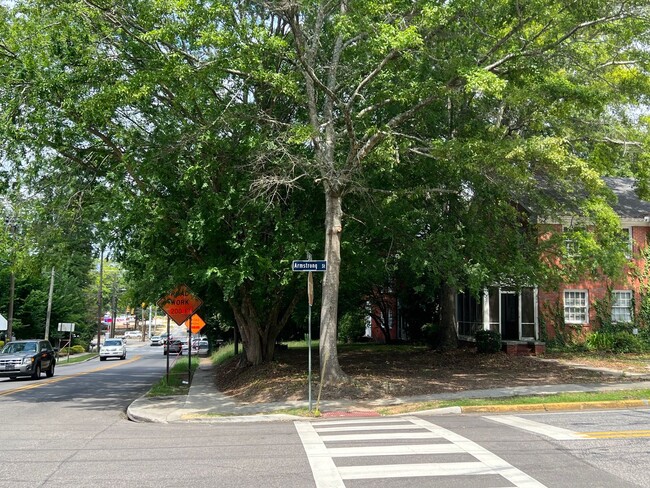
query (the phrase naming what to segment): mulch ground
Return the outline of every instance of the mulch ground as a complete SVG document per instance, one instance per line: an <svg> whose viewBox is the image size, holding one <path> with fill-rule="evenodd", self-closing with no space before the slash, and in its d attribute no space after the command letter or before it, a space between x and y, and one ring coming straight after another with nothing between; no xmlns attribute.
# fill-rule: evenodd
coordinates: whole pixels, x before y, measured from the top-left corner
<svg viewBox="0 0 650 488"><path fill-rule="evenodd" d="M544 356L555 361L543 361L535 357L506 355L502 353L492 354L477 354L474 349L461 349L451 352L438 352L415 346L356 345L339 347L339 363L349 378L348 383L336 388L324 388L321 396L323 400L345 399L356 400L370 400L503 387L548 384L578 383L585 384L639 381L639 377L622 375L622 371L650 374L650 357L551 355ZM240 368L236 357L216 368L215 383L221 391L243 402L266 402L307 399L307 348L277 351L274 362L254 367ZM313 391L316 396L319 388L318 352L313 350ZM586 366L617 369L621 373L613 374L577 368L577 363Z"/></svg>

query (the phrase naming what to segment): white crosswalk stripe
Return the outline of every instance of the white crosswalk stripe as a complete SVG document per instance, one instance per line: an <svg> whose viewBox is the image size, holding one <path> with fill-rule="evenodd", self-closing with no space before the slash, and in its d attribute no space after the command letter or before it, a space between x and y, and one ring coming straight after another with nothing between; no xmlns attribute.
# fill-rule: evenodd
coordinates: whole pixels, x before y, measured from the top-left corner
<svg viewBox="0 0 650 488"><path fill-rule="evenodd" d="M346 480L378 479L423 477L427 478L496 476L503 478L503 485L521 488L545 488L545 486L474 442L455 433L417 417L403 417L398 419L376 418L321 421L299 421L294 423L304 447L318 488L344 488ZM373 456L391 456L380 464L364 465L364 458ZM458 462L441 462L440 455L458 455ZM431 462L409 462L409 456L426 456ZM346 464L337 466L337 460L347 459ZM357 464L350 464L355 458L359 458ZM376 445L381 442L388 445Z"/></svg>

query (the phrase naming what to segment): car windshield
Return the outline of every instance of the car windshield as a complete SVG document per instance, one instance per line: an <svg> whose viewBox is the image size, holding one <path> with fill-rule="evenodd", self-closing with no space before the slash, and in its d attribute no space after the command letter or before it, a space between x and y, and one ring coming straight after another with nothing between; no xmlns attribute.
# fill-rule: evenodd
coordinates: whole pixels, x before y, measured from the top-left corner
<svg viewBox="0 0 650 488"><path fill-rule="evenodd" d="M2 350L3 353L9 353L30 352L36 352L37 348L37 343L25 343L13 342L4 346Z"/></svg>
<svg viewBox="0 0 650 488"><path fill-rule="evenodd" d="M105 346L121 346L123 341L115 339L117 340L106 340L104 343Z"/></svg>

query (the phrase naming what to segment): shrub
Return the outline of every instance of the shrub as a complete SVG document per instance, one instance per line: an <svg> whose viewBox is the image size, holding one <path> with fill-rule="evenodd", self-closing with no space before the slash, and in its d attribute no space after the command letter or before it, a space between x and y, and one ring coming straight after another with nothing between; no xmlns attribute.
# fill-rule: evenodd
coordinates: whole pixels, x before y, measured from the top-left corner
<svg viewBox="0 0 650 488"><path fill-rule="evenodd" d="M588 334L585 340L585 344L588 350L595 351L613 351L613 333L601 332L597 331L592 333Z"/></svg>
<svg viewBox="0 0 650 488"><path fill-rule="evenodd" d="M475 333L475 336L478 353L498 353L501 349L501 336L499 332L488 330L480 330Z"/></svg>
<svg viewBox="0 0 650 488"><path fill-rule="evenodd" d="M612 351L620 353L635 353L642 352L644 348L643 342L638 337L631 333L627 332L618 332L613 334L612 343Z"/></svg>
<svg viewBox="0 0 650 488"><path fill-rule="evenodd" d="M422 337L426 345L431 349L436 349L440 345L442 337L442 328L440 324L427 323L422 326Z"/></svg>
<svg viewBox="0 0 650 488"><path fill-rule="evenodd" d="M85 350L83 346L81 345L74 345L73 347L72 345L71 352L73 354L80 354L85 352Z"/></svg>
<svg viewBox="0 0 650 488"><path fill-rule="evenodd" d="M1 348L3 347L5 343L4 341L0 341L0 348Z"/></svg>
<svg viewBox="0 0 650 488"><path fill-rule="evenodd" d="M366 330L365 322L365 318L357 312L349 312L344 314L339 321L338 328L338 342L351 343L356 341L364 335Z"/></svg>

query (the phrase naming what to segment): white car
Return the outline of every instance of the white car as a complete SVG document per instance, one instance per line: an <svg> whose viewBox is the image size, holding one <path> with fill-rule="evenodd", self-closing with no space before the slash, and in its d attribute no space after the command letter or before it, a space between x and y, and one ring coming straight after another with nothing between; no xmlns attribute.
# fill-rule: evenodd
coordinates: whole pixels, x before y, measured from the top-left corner
<svg viewBox="0 0 650 488"><path fill-rule="evenodd" d="M150 338L150 345L153 346L159 346L163 345L164 341L162 337L158 335L155 335Z"/></svg>
<svg viewBox="0 0 650 488"><path fill-rule="evenodd" d="M125 332L124 337L128 339L129 338L131 338L141 340L142 338L142 334L141 332L136 330L137 331L129 331Z"/></svg>
<svg viewBox="0 0 650 488"><path fill-rule="evenodd" d="M99 354L101 362L110 357L117 357L122 360L126 359L126 347L124 341L121 339L114 338L110 339L106 339L100 348Z"/></svg>

